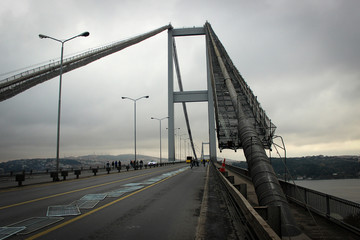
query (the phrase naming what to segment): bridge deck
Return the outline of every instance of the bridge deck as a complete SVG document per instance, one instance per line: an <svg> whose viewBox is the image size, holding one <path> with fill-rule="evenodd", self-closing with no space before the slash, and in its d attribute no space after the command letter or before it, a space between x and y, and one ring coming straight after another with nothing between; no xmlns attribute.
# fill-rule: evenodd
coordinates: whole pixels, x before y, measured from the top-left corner
<svg viewBox="0 0 360 240"><path fill-rule="evenodd" d="M127 172L123 170L119 173L113 170L109 175L103 171L93 178L92 173L81 175L78 180L71 174L66 181L52 182L49 174L25 180L23 187L14 187L18 183L11 181L13 187L9 188L9 182L0 181L0 227L12 225L21 226L24 221L42 221L50 214L58 214L50 210L46 211L50 206L55 207L64 206L60 215L73 209L72 201L78 202L85 197L96 197L107 192L107 197L101 199L93 208L80 209L80 215L56 216L48 219L54 222L50 225L26 234L15 235L6 239L53 239L57 238L66 239L120 239L182 239L239 239L246 234L237 230L236 222L231 217L221 186L214 179L207 167L200 166L190 169L189 165L180 164L166 166ZM78 210L73 214L79 214Z"/></svg>
<svg viewBox="0 0 360 240"><path fill-rule="evenodd" d="M145 225L153 226L151 219L165 218L174 223L179 222L178 228L188 229L190 235L199 239L237 239L248 234L240 220L234 215L232 207L222 186L216 179L211 171L207 171L207 167L202 166L191 169L187 168L187 172L175 181L158 185L163 187L154 195L150 191L144 195L132 198L129 208L136 208L137 201L145 201L154 207L150 215L146 215L149 221L144 221L143 210L139 211L133 215L128 211L129 217L128 221L135 218L137 219L135 226L140 229L148 229ZM23 206L4 208L3 207L16 203L23 197L30 198L32 193L39 194L38 189L47 189L44 195L51 195L49 191L62 191L70 195L66 198L57 197L56 203L67 202L72 199L71 189L60 187L65 185L75 189L79 183L83 189L88 181L88 186L93 186L98 180L107 182L111 179L122 182L121 178L128 179L136 175L158 171L165 172L173 170L173 166L167 166L138 171L130 170L127 174L123 168L119 175L115 169L109 175L103 170L98 173L99 177L94 177L92 172L83 172L78 181L72 173L62 184L52 182L49 175L36 175L26 179L24 183L25 187L14 187L18 184L14 180L10 181L0 181L0 209L2 216L0 220L3 226L16 222L21 219L37 216L34 211L39 207L37 202L31 203L30 201ZM354 240L358 237L328 220L315 214L311 216L306 210L290 202L291 210L300 228L312 239L343 239ZM256 194L251 181L236 174L227 169L230 175L234 176L235 184L246 183L248 200L254 207L258 206ZM158 239L166 239L169 233L167 229L165 234L159 234L157 228L148 233L145 237L154 236ZM175 199L183 198L187 194L187 203L181 201L174 205ZM194 226L179 224L184 221L183 217L194 224ZM12 236L8 239L22 239L30 235ZM120 216L125 216L126 211L122 214L121 208L114 211ZM50 199L43 202L46 206L55 200ZM177 226L163 221L159 221L168 226ZM77 235L83 236L82 232L70 237L75 240ZM184 237L183 233L173 233L180 237ZM112 222L116 229L122 227ZM164 208L163 204L173 206L169 208ZM82 226L79 231L87 231ZM17 194L25 192L22 197ZM58 186L56 190L51 186ZM94 193L99 191L91 191L88 193ZM173 192L169 195L165 192ZM35 206L33 211L30 207ZM47 208L41 207L42 211ZM29 205L30 209L24 206ZM87 221L92 221L90 217ZM165 214L166 210L170 213ZM129 184L134 183L132 180Z"/></svg>

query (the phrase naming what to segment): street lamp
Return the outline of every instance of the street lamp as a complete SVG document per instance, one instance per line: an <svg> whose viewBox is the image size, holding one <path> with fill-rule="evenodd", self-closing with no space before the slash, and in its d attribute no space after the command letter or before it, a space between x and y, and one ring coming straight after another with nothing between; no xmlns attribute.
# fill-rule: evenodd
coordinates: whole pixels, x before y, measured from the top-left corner
<svg viewBox="0 0 360 240"><path fill-rule="evenodd" d="M144 98L149 98L149 96L143 96L141 97L140 97L136 99L131 98L127 97L122 97L122 99L128 99L134 102L134 141L135 157L135 164L137 159L136 156L136 102L141 99Z"/></svg>
<svg viewBox="0 0 360 240"><path fill-rule="evenodd" d="M160 124L160 165L161 163L162 159L162 155L161 144L162 146L161 141L161 121L170 117L165 117L160 119L158 118L151 117L151 119L158 120Z"/></svg>
<svg viewBox="0 0 360 240"><path fill-rule="evenodd" d="M48 38L61 43L61 55L60 66L59 85L59 91L58 106L58 110L57 129L57 141L56 160L56 172L58 175L59 171L59 152L60 132L60 123L61 103L61 89L62 83L63 63L63 59L64 43L78 37L86 37L90 35L90 33L88 32L84 32L80 34L72 37L65 40L60 40L46 35L40 34L39 33L39 38L41 39ZM58 177L56 177L56 180L58 180Z"/></svg>

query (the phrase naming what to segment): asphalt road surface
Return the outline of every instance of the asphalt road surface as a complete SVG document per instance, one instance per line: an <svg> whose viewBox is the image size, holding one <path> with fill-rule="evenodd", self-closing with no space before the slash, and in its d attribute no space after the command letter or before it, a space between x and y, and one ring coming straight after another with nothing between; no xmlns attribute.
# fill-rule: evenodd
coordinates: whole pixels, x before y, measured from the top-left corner
<svg viewBox="0 0 360 240"><path fill-rule="evenodd" d="M15 227L25 225L23 221L38 221L38 218L57 222L29 233L13 235L7 239L193 239L199 230L198 225L204 189L208 172L206 167L196 167L192 169L186 164L174 165L143 170L108 174L101 176L29 186L0 191L0 227L10 226ZM82 208L80 204L85 202L97 204L91 208ZM29 232L32 227L28 227Z"/></svg>

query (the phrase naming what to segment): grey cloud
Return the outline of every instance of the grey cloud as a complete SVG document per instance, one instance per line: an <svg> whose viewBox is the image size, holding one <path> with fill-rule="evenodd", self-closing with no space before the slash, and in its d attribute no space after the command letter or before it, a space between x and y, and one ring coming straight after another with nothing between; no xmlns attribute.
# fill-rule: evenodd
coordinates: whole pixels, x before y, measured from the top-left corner
<svg viewBox="0 0 360 240"><path fill-rule="evenodd" d="M58 58L60 54L60 45L52 41L40 40L37 35L41 33L60 38L86 31L90 31L90 37L69 42L65 46L65 55L82 51L149 31L171 22L174 27L202 26L208 19L233 61L259 100L262 106L278 128L277 133L283 136L289 148L288 155L302 155L338 153L343 154L358 154L359 148L347 148L343 143L349 141L351 146L359 142L359 75L358 63L360 56L358 44L360 39L358 1L328 1L324 2L304 1L205 1L163 1L145 7L145 1L109 1L105 4L94 1L64 1L60 3L45 1L32 1L20 4L5 0L0 3L0 29L3 34L0 40L0 74L24 67ZM149 99L138 104L139 151L144 154L158 156L158 123L149 118L167 116L167 33L161 33L155 37L72 72L64 74L61 128L61 156L101 153L133 153L133 106L131 102L121 100L121 96L135 97L150 94ZM53 157L55 153L58 82L55 78L0 104L0 161L23 157ZM205 42L204 37L176 38L185 90L205 89L206 85ZM193 133L198 146L207 139L206 104L188 104ZM181 106L176 106L176 125L185 134L185 125ZM166 156L167 137L164 122L163 137L163 156ZM241 158L238 153L225 151L219 156Z"/></svg>

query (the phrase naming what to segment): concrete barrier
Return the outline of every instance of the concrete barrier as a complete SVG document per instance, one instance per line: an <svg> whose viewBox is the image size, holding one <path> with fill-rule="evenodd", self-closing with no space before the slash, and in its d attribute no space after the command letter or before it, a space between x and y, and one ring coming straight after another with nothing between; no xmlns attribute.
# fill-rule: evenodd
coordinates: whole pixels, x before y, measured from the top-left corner
<svg viewBox="0 0 360 240"><path fill-rule="evenodd" d="M22 182L25 181L25 174L23 173L21 174L16 174L15 178L18 183L18 186L22 186Z"/></svg>
<svg viewBox="0 0 360 240"><path fill-rule="evenodd" d="M68 171L61 171L61 175L63 178L63 180L66 180L66 178L68 175Z"/></svg>
<svg viewBox="0 0 360 240"><path fill-rule="evenodd" d="M53 180L55 183L55 181L59 181L58 172L50 172L50 176Z"/></svg>
<svg viewBox="0 0 360 240"><path fill-rule="evenodd" d="M79 177L80 174L81 176L81 170L74 170L74 175L75 173L77 180Z"/></svg>

